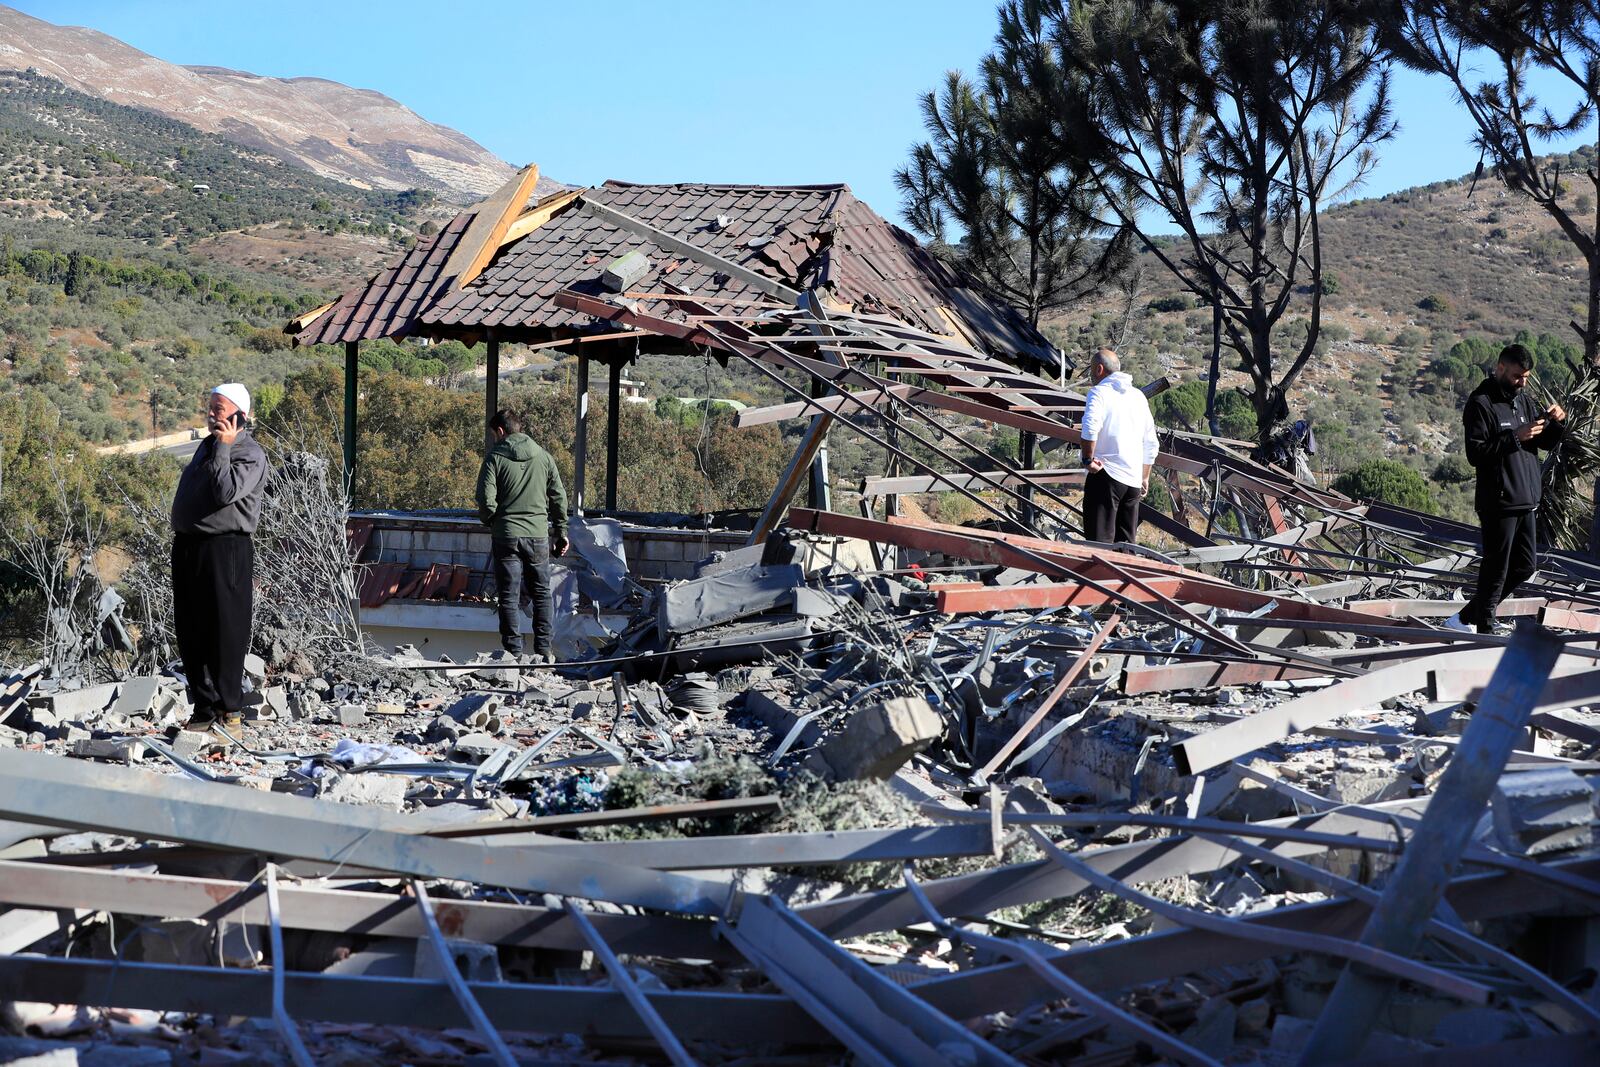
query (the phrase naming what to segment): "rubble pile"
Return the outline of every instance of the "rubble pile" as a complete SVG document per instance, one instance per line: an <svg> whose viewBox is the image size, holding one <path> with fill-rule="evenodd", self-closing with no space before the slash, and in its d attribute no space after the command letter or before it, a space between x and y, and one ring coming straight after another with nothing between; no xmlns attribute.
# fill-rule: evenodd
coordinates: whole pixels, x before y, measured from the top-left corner
<svg viewBox="0 0 1600 1067"><path fill-rule="evenodd" d="M1599 1033L1600 804L1600 565L1575 553L1545 552L1540 575L1501 611L1523 625L1500 635L1441 628L1473 581L1474 531L1441 519L1339 497L1209 438L1175 434L1162 443L1172 507L1147 513L1157 548L1081 542L1046 473L996 468L982 477L1031 490L983 525L947 526L902 514L790 507L783 493L748 548L708 557L682 582L638 582L604 519L573 526L575 556L557 577L559 665L494 654L454 663L407 646L328 666L252 662L250 712L239 732L188 730L181 677L130 675L79 687L29 665L0 680L0 1063L864 1063L903 1064L1435 1062L1449 1056L1592 1063ZM1045 421L1024 410L1072 410L1073 394L929 339L874 320L798 320L914 367L999 385L984 402L810 361L807 370L864 398L986 409L998 425ZM647 324L758 360L782 346L699 315ZM891 494L974 477L933 471L890 479ZM844 410L843 391L789 406L801 415Z"/></svg>

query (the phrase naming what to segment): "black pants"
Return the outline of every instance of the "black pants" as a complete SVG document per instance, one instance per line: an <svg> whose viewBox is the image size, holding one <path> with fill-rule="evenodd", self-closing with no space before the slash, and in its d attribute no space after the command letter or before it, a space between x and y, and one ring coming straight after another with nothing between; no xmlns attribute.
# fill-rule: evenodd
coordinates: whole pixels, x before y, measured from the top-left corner
<svg viewBox="0 0 1600 1067"><path fill-rule="evenodd" d="M1085 533L1089 540L1104 543L1136 543L1140 504L1143 496L1141 489L1123 484L1101 470L1089 472L1086 477L1083 496Z"/></svg>
<svg viewBox="0 0 1600 1067"><path fill-rule="evenodd" d="M1494 623L1498 606L1503 598L1510 595L1537 570L1536 510L1511 513L1479 513L1482 535L1482 552L1476 594L1460 614L1462 621L1471 625L1485 625Z"/></svg>
<svg viewBox="0 0 1600 1067"><path fill-rule="evenodd" d="M492 542L492 561L498 596L498 605L502 646L507 652L518 653L523 651L519 609L523 596L524 576L527 581L526 599L533 622L535 652L543 654L551 650L553 608L551 595L549 541L545 538L496 538Z"/></svg>
<svg viewBox="0 0 1600 1067"><path fill-rule="evenodd" d="M172 551L172 571L176 636L195 719L201 720L240 712L243 704L243 672L252 624L254 555L251 535L239 533L211 535L175 534Z"/></svg>

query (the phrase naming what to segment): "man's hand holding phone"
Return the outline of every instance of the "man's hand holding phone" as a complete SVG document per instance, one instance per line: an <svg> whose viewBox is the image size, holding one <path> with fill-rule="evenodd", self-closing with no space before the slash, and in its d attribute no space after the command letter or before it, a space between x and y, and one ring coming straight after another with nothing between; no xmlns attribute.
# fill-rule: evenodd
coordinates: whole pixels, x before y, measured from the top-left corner
<svg viewBox="0 0 1600 1067"><path fill-rule="evenodd" d="M224 444L232 445L236 440L243 427L243 415L237 411L221 419L212 420L212 433Z"/></svg>
<svg viewBox="0 0 1600 1067"><path fill-rule="evenodd" d="M1546 419L1542 417L1515 430L1516 439L1520 442L1526 442L1542 434L1548 425Z"/></svg>

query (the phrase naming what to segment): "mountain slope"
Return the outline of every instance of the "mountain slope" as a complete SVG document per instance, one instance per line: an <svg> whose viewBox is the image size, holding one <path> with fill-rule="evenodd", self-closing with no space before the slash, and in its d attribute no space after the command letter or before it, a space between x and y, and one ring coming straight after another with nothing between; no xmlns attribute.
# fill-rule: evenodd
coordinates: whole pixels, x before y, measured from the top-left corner
<svg viewBox="0 0 1600 1067"><path fill-rule="evenodd" d="M449 217L453 210L433 203L433 193L366 190L309 173L267 153L242 146L146 110L121 106L78 92L40 74L0 71L0 219L51 224L78 232L178 248L318 288L340 288L385 262L420 226Z"/></svg>
<svg viewBox="0 0 1600 1067"><path fill-rule="evenodd" d="M395 190L421 187L462 203L483 198L510 178L514 169L459 132L427 121L385 95L315 78L278 79L214 67L184 67L161 60L88 28L57 26L0 5L0 69L40 71L81 92L116 103L143 108L271 154L322 176L367 188Z"/></svg>

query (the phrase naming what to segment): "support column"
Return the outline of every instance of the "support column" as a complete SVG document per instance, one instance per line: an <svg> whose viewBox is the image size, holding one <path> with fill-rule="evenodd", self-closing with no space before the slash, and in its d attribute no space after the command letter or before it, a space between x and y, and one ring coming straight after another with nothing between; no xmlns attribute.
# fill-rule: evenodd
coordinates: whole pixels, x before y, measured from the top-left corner
<svg viewBox="0 0 1600 1067"><path fill-rule="evenodd" d="M485 416L485 433L486 449L491 448L495 442L494 434L489 424L499 408L498 380L499 372L499 342L493 331L489 330L486 342Z"/></svg>
<svg viewBox="0 0 1600 1067"><path fill-rule="evenodd" d="M885 467L885 476L896 477L902 472L902 466L898 452L899 438L898 405L891 403L884 410L885 437L891 449ZM899 495L891 493L884 496L884 511L886 520L900 515Z"/></svg>
<svg viewBox="0 0 1600 1067"><path fill-rule="evenodd" d="M358 386L358 341L348 341L345 346L345 360L343 440L346 497L353 496L354 477L357 458L357 408Z"/></svg>
<svg viewBox="0 0 1600 1067"><path fill-rule="evenodd" d="M582 515L585 504L585 485L587 458L587 436L589 405L589 356L579 350L576 392L576 414L574 448L574 485L570 494L573 514Z"/></svg>
<svg viewBox="0 0 1600 1067"><path fill-rule="evenodd" d="M1037 435L1034 431L1021 430L1019 442L1020 466L1022 470L1031 471L1036 467ZM1021 509L1021 519L1024 526L1031 528L1035 525L1036 510L1033 504L1034 487L1031 482L1024 481L1019 490L1025 501Z"/></svg>
<svg viewBox="0 0 1600 1067"><path fill-rule="evenodd" d="M831 419L822 425L819 444L809 466L808 500L811 508L824 511L831 510L831 496L828 463L827 432ZM831 393L831 387L820 378L812 378L811 392L812 398L821 398Z"/></svg>
<svg viewBox="0 0 1600 1067"><path fill-rule="evenodd" d="M619 433L620 427L621 373L623 364L620 358L611 363L611 371L608 386L608 405L606 427L606 443L605 508L613 512L617 506Z"/></svg>

